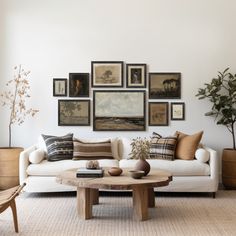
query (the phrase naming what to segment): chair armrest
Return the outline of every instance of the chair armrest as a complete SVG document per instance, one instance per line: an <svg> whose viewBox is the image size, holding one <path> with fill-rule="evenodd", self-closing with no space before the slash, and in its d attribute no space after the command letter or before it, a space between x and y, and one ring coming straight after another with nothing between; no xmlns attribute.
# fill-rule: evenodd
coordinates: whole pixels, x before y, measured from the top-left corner
<svg viewBox="0 0 236 236"><path fill-rule="evenodd" d="M19 177L20 185L22 185L25 181L27 177L28 176L26 171L28 166L29 166L30 162L29 161L29 157L30 153L37 149L37 146L35 145L32 146L26 149L20 153L19 162Z"/></svg>

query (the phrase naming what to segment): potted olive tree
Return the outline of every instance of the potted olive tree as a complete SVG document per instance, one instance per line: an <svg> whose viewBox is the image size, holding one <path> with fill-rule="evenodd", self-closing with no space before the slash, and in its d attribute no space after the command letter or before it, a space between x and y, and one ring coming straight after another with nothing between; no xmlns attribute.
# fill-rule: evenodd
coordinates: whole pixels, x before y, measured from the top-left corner
<svg viewBox="0 0 236 236"><path fill-rule="evenodd" d="M11 187L18 184L18 168L18 159L19 155L23 148L19 147L12 147L12 126L15 124L20 125L24 122L27 115L34 117L33 116L39 111L31 108L29 109L26 108L26 102L30 97L29 93L30 87L29 83L28 78L30 71L26 71L19 65L14 68L14 77L6 83L7 90L0 94L0 102L3 107L8 107L10 111L8 123L8 147L0 147L0 161L5 163L6 170L3 170L5 179L4 183L7 183L4 185L0 184L0 189L4 189L8 187ZM5 175L8 170L9 180ZM13 168L17 166L14 170Z"/></svg>
<svg viewBox="0 0 236 236"><path fill-rule="evenodd" d="M199 89L196 95L199 99L207 99L213 104L211 109L212 110L204 114L207 116L211 116L214 117L217 125L224 125L230 133L232 138L232 148L226 148L223 150L222 161L222 179L223 183L226 188L236 188L236 175L234 172L236 168L236 146L235 133L236 111L236 74L229 73L229 67L222 72L218 72L218 76L212 79L210 83L205 83L205 87Z"/></svg>

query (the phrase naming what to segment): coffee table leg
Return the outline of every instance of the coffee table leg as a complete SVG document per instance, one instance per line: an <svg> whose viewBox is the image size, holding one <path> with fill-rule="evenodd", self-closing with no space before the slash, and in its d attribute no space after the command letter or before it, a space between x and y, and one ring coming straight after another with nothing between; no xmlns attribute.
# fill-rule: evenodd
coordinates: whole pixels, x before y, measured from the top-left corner
<svg viewBox="0 0 236 236"><path fill-rule="evenodd" d="M91 189L91 196L93 203L93 205L99 204L99 190L97 189Z"/></svg>
<svg viewBox="0 0 236 236"><path fill-rule="evenodd" d="M148 191L148 207L151 208L155 207L155 197L154 188L149 188Z"/></svg>
<svg viewBox="0 0 236 236"><path fill-rule="evenodd" d="M77 188L77 211L79 216L83 219L88 219L92 218L92 207L93 201L91 195L91 189L87 188Z"/></svg>
<svg viewBox="0 0 236 236"><path fill-rule="evenodd" d="M143 221L148 219L148 189L146 188L138 187L134 187L133 190L133 211L134 217L136 220L140 220Z"/></svg>

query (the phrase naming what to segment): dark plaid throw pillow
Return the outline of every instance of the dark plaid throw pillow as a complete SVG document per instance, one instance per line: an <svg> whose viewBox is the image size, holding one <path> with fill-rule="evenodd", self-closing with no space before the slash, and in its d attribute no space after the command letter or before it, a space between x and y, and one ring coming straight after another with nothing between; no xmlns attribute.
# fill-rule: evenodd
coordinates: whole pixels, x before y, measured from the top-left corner
<svg viewBox="0 0 236 236"><path fill-rule="evenodd" d="M47 160L50 161L57 161L61 160L72 159L73 157L73 134L68 134L64 136L58 136L42 135L43 139L44 139L47 149Z"/></svg>
<svg viewBox="0 0 236 236"><path fill-rule="evenodd" d="M150 154L150 158L157 159L174 160L175 154L176 145L177 141L177 136L163 137L160 135L154 132L153 133L152 139L151 141Z"/></svg>

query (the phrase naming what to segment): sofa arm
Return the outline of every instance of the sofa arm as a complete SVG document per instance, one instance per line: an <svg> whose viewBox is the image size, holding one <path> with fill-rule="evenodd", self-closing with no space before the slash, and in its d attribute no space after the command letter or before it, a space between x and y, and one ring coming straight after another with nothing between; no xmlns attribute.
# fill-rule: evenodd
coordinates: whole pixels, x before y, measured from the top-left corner
<svg viewBox="0 0 236 236"><path fill-rule="evenodd" d="M20 153L19 162L19 178L20 184L23 184L25 181L27 177L28 176L26 171L28 166L29 166L30 162L29 161L29 157L30 153L37 149L36 145L34 145L26 149Z"/></svg>
<svg viewBox="0 0 236 236"><path fill-rule="evenodd" d="M218 189L219 179L219 159L216 151L208 147L204 147L210 154L209 164L210 166L210 177L214 180L215 184L215 185Z"/></svg>

